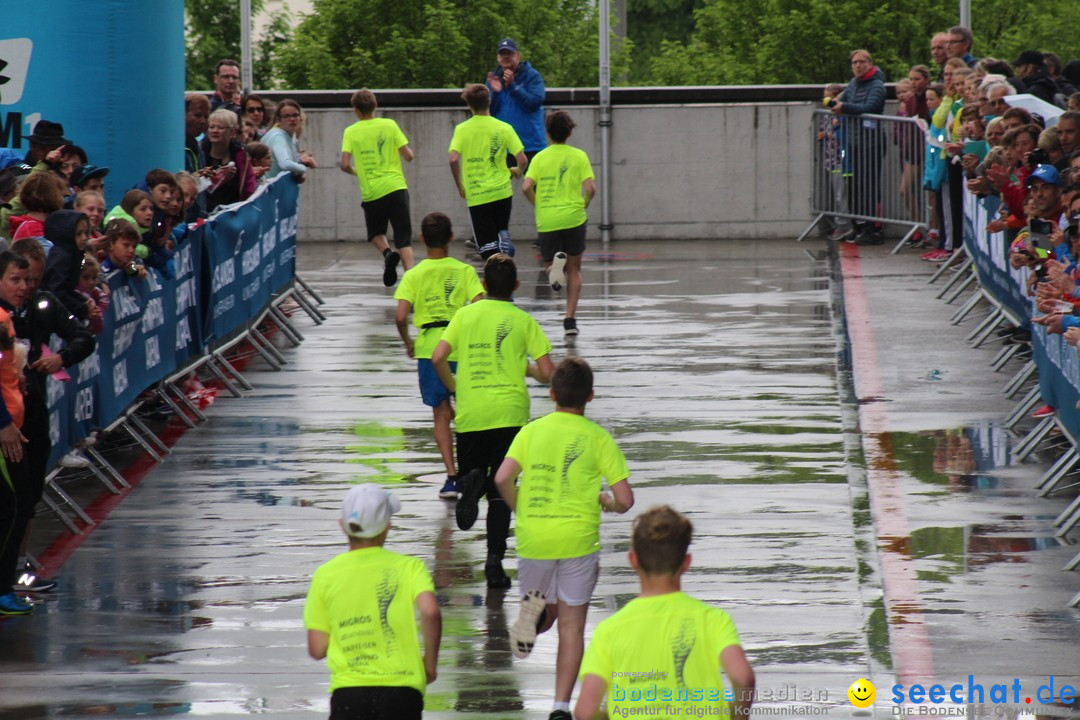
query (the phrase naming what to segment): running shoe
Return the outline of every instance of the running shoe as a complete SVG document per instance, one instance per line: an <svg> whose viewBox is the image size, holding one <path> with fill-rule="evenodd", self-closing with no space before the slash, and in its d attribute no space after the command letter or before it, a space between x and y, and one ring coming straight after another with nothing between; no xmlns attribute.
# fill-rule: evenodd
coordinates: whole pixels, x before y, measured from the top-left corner
<svg viewBox="0 0 1080 720"><path fill-rule="evenodd" d="M530 654L535 644L537 633L537 624L546 606L546 596L538 590L533 589L528 591L522 600L519 616L510 629L509 636L511 650L515 657L524 658Z"/></svg>
<svg viewBox="0 0 1080 720"><path fill-rule="evenodd" d="M457 478L448 476L446 481L439 492L439 497L443 499L452 500L456 500L459 496L459 491L457 483Z"/></svg>
<svg viewBox="0 0 1080 720"><path fill-rule="evenodd" d="M883 233L879 230L872 230L864 234L862 234L856 238L855 244L860 246L879 245L884 243L885 239Z"/></svg>
<svg viewBox="0 0 1080 720"><path fill-rule="evenodd" d="M400 259L400 254L394 250L390 250L384 257L384 267L383 282L385 287L393 287L398 278L396 269Z"/></svg>
<svg viewBox="0 0 1080 720"><path fill-rule="evenodd" d="M854 235L854 228L843 229L838 227L832 230L828 237L828 239L838 242L846 240Z"/></svg>
<svg viewBox="0 0 1080 720"><path fill-rule="evenodd" d="M564 318L563 323L565 335L570 336L574 336L578 335L578 330L576 322L576 318L568 317L569 318Z"/></svg>
<svg viewBox="0 0 1080 720"><path fill-rule="evenodd" d="M554 255L552 263L548 271L549 282L552 288L557 291L561 289L566 283L565 268L567 257L564 252L558 252Z"/></svg>
<svg viewBox="0 0 1080 720"><path fill-rule="evenodd" d="M475 524L479 510L478 506L480 498L484 492L486 477L484 470L476 468L458 478L458 484L459 497L455 509L455 516L458 527L462 530L468 530Z"/></svg>
<svg viewBox="0 0 1080 720"><path fill-rule="evenodd" d="M509 230L503 230L498 232L498 251L511 257L515 256L516 249L512 240Z"/></svg>
<svg viewBox="0 0 1080 720"><path fill-rule="evenodd" d="M562 710L553 710L549 716L547 720L572 720L572 715L568 711Z"/></svg>
<svg viewBox="0 0 1080 720"><path fill-rule="evenodd" d="M941 250L936 256L930 259L930 262L939 263L943 263L949 260L952 256L952 251L946 250Z"/></svg>
<svg viewBox="0 0 1080 720"><path fill-rule="evenodd" d="M1031 416L1033 418L1043 418L1055 415L1055 408L1049 405L1044 405L1033 412Z"/></svg>
<svg viewBox="0 0 1080 720"><path fill-rule="evenodd" d="M52 591L58 586L57 582L48 580L37 575L32 565L28 562L22 566L20 575L17 581L13 586L13 590L17 592L36 593L44 593Z"/></svg>
<svg viewBox="0 0 1080 720"><path fill-rule="evenodd" d="M9 615L27 615L33 612L33 605L27 600L11 592L0 596L0 616Z"/></svg>
<svg viewBox="0 0 1080 720"><path fill-rule="evenodd" d="M493 559L489 559L485 564L484 569L487 587L490 589L507 589L511 587L511 579L504 571L501 561Z"/></svg>

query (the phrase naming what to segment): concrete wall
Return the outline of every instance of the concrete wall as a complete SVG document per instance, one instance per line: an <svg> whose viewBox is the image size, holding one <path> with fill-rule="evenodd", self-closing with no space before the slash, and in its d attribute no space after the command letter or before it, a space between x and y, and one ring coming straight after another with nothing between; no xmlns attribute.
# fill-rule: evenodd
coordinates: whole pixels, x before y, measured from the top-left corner
<svg viewBox="0 0 1080 720"><path fill-rule="evenodd" d="M795 236L809 223L811 186L811 105L799 102L708 105L618 106L612 112L612 239L750 238ZM320 165L302 188L300 240L358 241L367 238L356 179L338 170L341 133L354 119L351 110L310 109L302 146L314 153ZM466 110L393 108L381 113L399 122L417 156L406 169L416 233L421 216L436 209L450 214L459 237L469 234L468 214L450 176L447 150L455 124L467 118ZM570 142L588 152L600 181L598 111L590 107L568 107L578 125ZM515 194L511 231L516 238L530 239L535 236L532 208L520 193ZM600 204L599 195L590 208L589 237L599 239Z"/></svg>

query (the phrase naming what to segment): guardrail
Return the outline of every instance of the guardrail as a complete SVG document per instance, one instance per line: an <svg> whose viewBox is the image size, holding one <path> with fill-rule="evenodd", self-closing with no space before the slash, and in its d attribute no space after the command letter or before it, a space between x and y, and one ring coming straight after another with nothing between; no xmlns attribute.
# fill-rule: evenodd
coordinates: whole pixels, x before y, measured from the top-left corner
<svg viewBox="0 0 1080 720"><path fill-rule="evenodd" d="M1013 451L1017 461L1026 458L1056 429L1071 443L1069 449L1058 458L1040 479L1035 488L1041 497L1063 489L1062 483L1080 464L1080 407L1080 356L1077 349L1065 342L1061 335L1047 333L1044 326L1029 322L1038 313L1034 299L1025 294L1030 269L1010 267L1005 233L986 233L988 221L996 216L1001 200L992 197L980 198L965 191L963 246L930 279L931 284L951 270L954 276L937 295L949 302L956 300L969 288L974 288L967 300L950 319L953 324L958 324L982 303L989 305L989 313L966 337L976 348L992 338L1002 324L1031 327L1031 356L1005 385L1002 392L1008 397L1014 397L1027 387L1026 393L1004 422L1006 428L1013 429L1039 405L1050 404L1056 412L1042 419L1024 435ZM1056 537L1063 538L1080 524L1080 497L1053 521ZM1020 344L1002 347L992 363L997 371L1023 351ZM1079 552L1063 569L1080 570ZM1080 606L1079 592L1069 603L1070 608Z"/></svg>
<svg viewBox="0 0 1080 720"><path fill-rule="evenodd" d="M323 301L295 273L295 263L299 186L288 172L259 188L249 200L225 208L189 233L176 249L176 278L167 279L151 269L144 280L116 271L106 278L113 296L95 352L68 371L72 379L64 383L50 377L47 386L52 452L44 501L74 533L82 532L63 507L67 507L86 524L91 521L55 480L64 471L57 462L73 448L80 447L92 462L87 469L113 494L128 483L95 447L84 442L96 431L123 431L155 460L161 460L170 451L139 416L146 403L170 407L189 428L206 417L181 386L184 381L202 370L220 381L226 391L238 396L251 386L226 356L230 348L245 340L277 370L285 360L258 327L267 320L296 345L302 338L279 307L290 298L318 324L326 318L317 307Z"/></svg>
<svg viewBox="0 0 1080 720"><path fill-rule="evenodd" d="M813 152L811 209L816 218L797 240L802 240L826 218L907 226L906 235L895 246L891 253L897 253L915 233L927 223L927 196L922 184L926 142L924 129L915 118L880 115L835 115L824 108L813 111L811 127Z"/></svg>

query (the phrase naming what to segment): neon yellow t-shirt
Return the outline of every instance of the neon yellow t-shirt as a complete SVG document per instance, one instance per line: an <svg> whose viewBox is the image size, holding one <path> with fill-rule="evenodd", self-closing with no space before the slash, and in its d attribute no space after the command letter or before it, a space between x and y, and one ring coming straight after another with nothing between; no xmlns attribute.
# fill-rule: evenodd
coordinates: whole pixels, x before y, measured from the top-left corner
<svg viewBox="0 0 1080 720"><path fill-rule="evenodd" d="M387 118L373 118L355 122L344 131L342 142L342 152L352 153L357 178L364 201L373 201L390 193L407 187L398 150L408 144L408 140L395 121Z"/></svg>
<svg viewBox="0 0 1080 720"><path fill-rule="evenodd" d="M653 716L700 717L703 709L716 708L710 716L726 716L726 705L733 697L730 690L725 694L719 656L728 646L741 644L733 621L724 610L706 604L680 591L656 596L635 598L616 613L598 624L583 657L580 676L597 675L608 685L607 712L609 717L624 717L627 711Z"/></svg>
<svg viewBox="0 0 1080 720"><path fill-rule="evenodd" d="M578 148L563 144L552 144L534 156L527 169L526 176L535 182L535 215L537 230L542 233L578 227L586 222L585 200L582 191L582 182L595 176L587 154Z"/></svg>
<svg viewBox="0 0 1080 720"><path fill-rule="evenodd" d="M406 300L412 304L414 325L421 329L414 343L414 357L418 359L429 358L442 336L446 326L423 328L430 323L449 322L459 309L465 306L475 297L485 292L474 268L451 257L436 259L426 258L405 273L394 295L395 300Z"/></svg>
<svg viewBox="0 0 1080 720"><path fill-rule="evenodd" d="M346 552L321 565L313 576L304 609L304 624L307 629L326 632L330 637L326 662L331 674L330 691L343 687L362 687L379 686L412 687L424 694L426 687L426 678L414 612L415 599L423 592L434 592L432 579L422 561L378 547L369 547Z"/></svg>
<svg viewBox="0 0 1080 720"><path fill-rule="evenodd" d="M535 360L550 353L551 345L536 320L509 301L485 299L461 308L454 316L442 337L457 354L455 424L457 432L470 432L507 427L522 427L528 422L530 403L525 381L525 375L529 356Z"/></svg>
<svg viewBox="0 0 1080 720"><path fill-rule="evenodd" d="M516 514L516 536L519 557L531 559L563 559L583 556L600 550L599 528L601 508L598 501L602 478L612 485L627 479L630 473L624 455L606 430L583 416L555 411L528 424L518 433L507 452L521 467Z"/></svg>
<svg viewBox="0 0 1080 720"><path fill-rule="evenodd" d="M460 153L462 180L466 193L467 206L471 207L511 197L512 192L510 171L506 163L506 152L515 155L523 150L523 146L512 126L491 116L475 115L455 127L449 150Z"/></svg>

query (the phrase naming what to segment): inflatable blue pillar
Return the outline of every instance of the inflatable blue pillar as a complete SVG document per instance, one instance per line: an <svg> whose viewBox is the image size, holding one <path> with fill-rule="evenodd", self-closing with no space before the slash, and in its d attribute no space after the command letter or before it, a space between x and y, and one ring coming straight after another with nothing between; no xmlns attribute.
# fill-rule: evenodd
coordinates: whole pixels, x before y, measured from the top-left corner
<svg viewBox="0 0 1080 720"><path fill-rule="evenodd" d="M185 60L184 0L51 0L45 3L31 1L6 3L0 28L0 147L26 153L29 149L26 139L39 119L62 123L65 137L87 151L91 163L111 168L106 181L107 201L111 206L152 168L161 167L174 172L183 169Z"/></svg>

